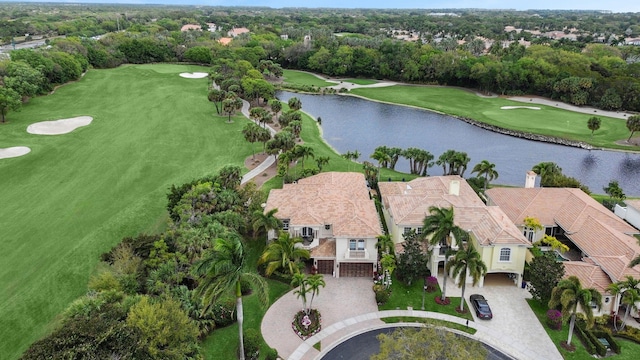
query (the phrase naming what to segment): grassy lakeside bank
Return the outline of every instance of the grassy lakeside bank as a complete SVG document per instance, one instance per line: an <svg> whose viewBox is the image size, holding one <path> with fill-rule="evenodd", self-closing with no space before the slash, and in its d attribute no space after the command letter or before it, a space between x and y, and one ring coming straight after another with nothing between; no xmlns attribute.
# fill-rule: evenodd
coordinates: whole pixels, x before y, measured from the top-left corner
<svg viewBox="0 0 640 360"><path fill-rule="evenodd" d="M331 86L336 84L321 79L310 73L302 71L283 69L283 82L288 83L303 85L322 87Z"/></svg>
<svg viewBox="0 0 640 360"><path fill-rule="evenodd" d="M247 120L238 116L232 124L226 123L226 117L215 116L215 109L206 97L207 79L187 79L177 76L182 72L207 71L201 66L161 65L125 66L108 70L91 70L78 82L61 87L52 95L34 98L20 112L10 113L7 124L0 126L0 143L2 147L29 146L33 152L21 157L0 160L0 200L0 290L0 359L16 359L33 342L51 330L56 316L73 300L85 292L89 276L99 260L99 254L109 249L125 236L158 232L165 227L167 189L172 184L178 184L216 171L227 163L242 166L244 158L251 154L251 146L243 138L241 130ZM40 121L67 118L81 115L93 116L94 120L90 125L65 135L41 136L25 133L27 125Z"/></svg>
<svg viewBox="0 0 640 360"><path fill-rule="evenodd" d="M350 93L372 100L417 107L431 110L455 116L468 118L506 129L565 138L571 140L585 142L597 147L631 151L640 151L638 147L615 144L618 140L626 140L629 135L625 120L596 115L603 121L600 128L591 138L591 131L587 127L587 120L593 115L574 112L538 104L533 104L538 110L524 108L505 110L500 108L504 106L529 106L526 104L502 98L491 98L481 97L468 91L454 88L399 85L389 87L352 89Z"/></svg>

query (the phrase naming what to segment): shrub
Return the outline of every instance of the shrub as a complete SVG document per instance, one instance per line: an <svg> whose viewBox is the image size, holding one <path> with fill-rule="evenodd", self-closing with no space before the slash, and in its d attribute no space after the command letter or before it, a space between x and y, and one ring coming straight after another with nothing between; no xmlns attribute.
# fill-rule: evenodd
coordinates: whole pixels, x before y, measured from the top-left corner
<svg viewBox="0 0 640 360"><path fill-rule="evenodd" d="M274 348L269 348L265 353L265 360L277 360L278 358L278 353L276 349Z"/></svg>
<svg viewBox="0 0 640 360"><path fill-rule="evenodd" d="M594 354L596 353L596 349L595 347L588 337L584 330L582 326L576 322L576 326L574 327L574 331L577 337L580 339L584 346L586 351L590 354Z"/></svg>
<svg viewBox="0 0 640 360"><path fill-rule="evenodd" d="M547 311L547 325L552 329L556 330L560 330L562 326L562 314L559 310L551 309Z"/></svg>
<svg viewBox="0 0 640 360"><path fill-rule="evenodd" d="M621 350L619 344L614 340L609 332L603 331L594 331L593 334L598 338L605 338L608 342L611 348L611 350L618 354L619 354ZM605 348L605 352L606 354L606 350Z"/></svg>
<svg viewBox="0 0 640 360"><path fill-rule="evenodd" d="M302 320L306 314L304 311L300 311L295 315L292 323L292 327L294 331L298 336L304 340L318 333L321 329L321 319L319 311L315 309L311 309L309 313L309 318L311 323L308 327L302 326Z"/></svg>
<svg viewBox="0 0 640 360"><path fill-rule="evenodd" d="M426 278L426 287L427 287L426 291L428 292L432 292L436 290L438 286L438 282L437 278L433 276L430 276Z"/></svg>
<svg viewBox="0 0 640 360"><path fill-rule="evenodd" d="M640 344L640 330L630 326L626 326L623 330L617 333L616 336L619 337L627 339L635 342L636 343Z"/></svg>
<svg viewBox="0 0 640 360"><path fill-rule="evenodd" d="M225 327L231 324L236 321L235 304L233 300L227 299L229 300L224 300L217 303L212 306L213 319L217 328Z"/></svg>
<svg viewBox="0 0 640 360"><path fill-rule="evenodd" d="M251 328L245 331L244 336L244 345L245 357L248 359L259 359L259 352L261 340L259 332L255 329Z"/></svg>
<svg viewBox="0 0 640 360"><path fill-rule="evenodd" d="M375 284L373 287L373 290L375 294L376 303L379 305L383 305L389 300L391 293L390 289L385 289L383 285L379 284Z"/></svg>

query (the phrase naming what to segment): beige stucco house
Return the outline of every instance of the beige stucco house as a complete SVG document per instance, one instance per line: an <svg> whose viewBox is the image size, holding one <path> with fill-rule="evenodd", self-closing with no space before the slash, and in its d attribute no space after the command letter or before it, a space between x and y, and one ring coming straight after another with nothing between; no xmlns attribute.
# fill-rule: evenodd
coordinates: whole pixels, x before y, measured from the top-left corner
<svg viewBox="0 0 640 360"><path fill-rule="evenodd" d="M487 277L510 277L516 285L520 285L523 273L527 248L531 246L522 233L497 206L486 206L464 179L456 175L454 176L438 176L418 178L408 182L381 182L379 185L384 217L391 236L396 244L404 242L404 235L413 230L418 234L422 234L422 226L424 218L429 215L429 207L454 208L454 223L469 233L472 245L476 247L488 269ZM440 244L433 248L429 264L431 273L436 274L443 265L445 260L444 251ZM452 247L457 249L458 245L454 237ZM479 285L483 286L485 278L482 278Z"/></svg>
<svg viewBox="0 0 640 360"><path fill-rule="evenodd" d="M283 231L287 231L293 236L302 237L304 241L302 246L310 250L314 265L320 273L338 277L347 276L372 277L377 265L377 237L382 234L380 220L363 174L347 172L328 172L301 179L297 183L284 185L282 189L271 190L264 211L278 209L276 216L283 222ZM272 231L268 237L273 238L277 235Z"/></svg>
<svg viewBox="0 0 640 360"><path fill-rule="evenodd" d="M565 277L574 275L580 279L582 286L596 288L603 296L603 306L598 314L607 314L617 309L619 300L606 291L609 284L623 280L628 275L640 280L640 265L630 269L628 265L632 259L640 254L640 246L634 236L640 232L624 221L581 190L570 188L494 188L486 191L489 205L498 205L509 218L522 232L528 241L534 242L540 239L546 234L556 237L569 245L572 250L563 255L565 267ZM538 219L544 228L538 231L525 227L524 222L525 217L533 217Z"/></svg>

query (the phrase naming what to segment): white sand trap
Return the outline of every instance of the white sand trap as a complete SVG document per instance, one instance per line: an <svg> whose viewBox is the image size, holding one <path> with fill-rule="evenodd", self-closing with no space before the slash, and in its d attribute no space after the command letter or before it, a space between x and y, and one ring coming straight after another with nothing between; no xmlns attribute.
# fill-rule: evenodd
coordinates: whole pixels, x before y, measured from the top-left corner
<svg viewBox="0 0 640 360"><path fill-rule="evenodd" d="M19 147L1 148L0 149L0 159L10 158L22 156L29 153L32 150L28 147L20 146Z"/></svg>
<svg viewBox="0 0 640 360"><path fill-rule="evenodd" d="M541 110L541 108L540 107L524 106L503 106L500 108L504 110L517 109L526 109L537 110Z"/></svg>
<svg viewBox="0 0 640 360"><path fill-rule="evenodd" d="M93 118L89 116L74 117L76 118L63 119L52 121L45 121L32 124L27 127L27 132L32 134L43 135L57 135L69 133L80 127L87 126L92 122Z"/></svg>
<svg viewBox="0 0 640 360"><path fill-rule="evenodd" d="M193 73L180 73L180 76L184 78L192 78L190 79L204 78L208 76L209 75L208 73L200 72L195 72Z"/></svg>

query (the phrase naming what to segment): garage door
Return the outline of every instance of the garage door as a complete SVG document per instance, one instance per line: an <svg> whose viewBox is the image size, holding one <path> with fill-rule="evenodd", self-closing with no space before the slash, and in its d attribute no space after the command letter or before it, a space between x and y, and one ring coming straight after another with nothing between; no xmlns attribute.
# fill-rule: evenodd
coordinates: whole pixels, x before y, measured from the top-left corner
<svg viewBox="0 0 640 360"><path fill-rule="evenodd" d="M318 273L322 274L333 275L334 267L334 260L317 260Z"/></svg>
<svg viewBox="0 0 640 360"><path fill-rule="evenodd" d="M339 266L340 270L339 275L341 277L373 277L373 263L340 263Z"/></svg>

